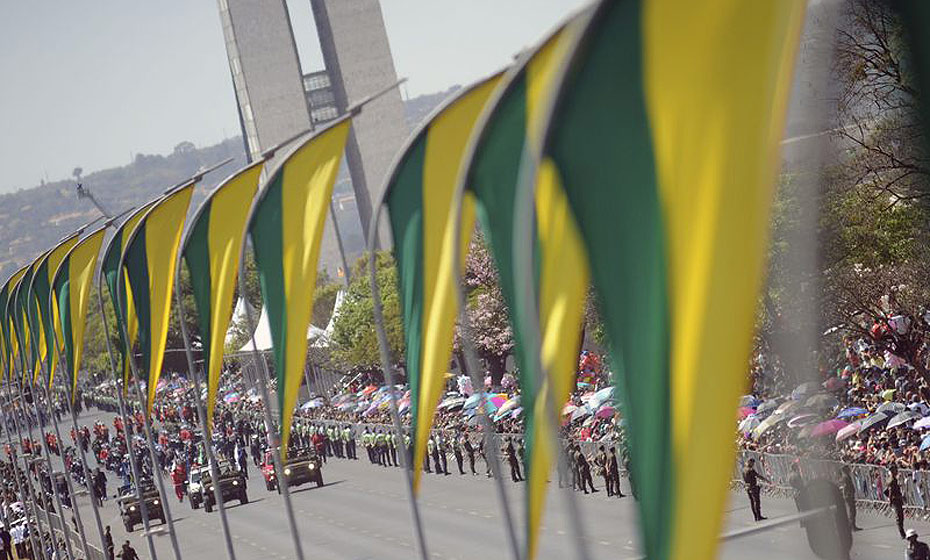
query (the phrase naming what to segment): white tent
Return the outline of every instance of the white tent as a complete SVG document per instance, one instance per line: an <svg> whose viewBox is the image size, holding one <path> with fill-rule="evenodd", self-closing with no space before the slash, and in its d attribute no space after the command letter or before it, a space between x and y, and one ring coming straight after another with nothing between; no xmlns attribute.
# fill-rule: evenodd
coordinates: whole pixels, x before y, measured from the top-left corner
<svg viewBox="0 0 930 560"><path fill-rule="evenodd" d="M312 346L318 348L324 348L329 346L331 337L334 327L334 323L344 299L344 290L337 293L331 318L325 330L311 324L308 328L306 335ZM272 339L267 309L263 307L254 336L258 351L272 350ZM245 316L244 301L240 299L234 312L234 320L238 320L241 309L243 319ZM238 352L252 351L253 347L250 339Z"/></svg>

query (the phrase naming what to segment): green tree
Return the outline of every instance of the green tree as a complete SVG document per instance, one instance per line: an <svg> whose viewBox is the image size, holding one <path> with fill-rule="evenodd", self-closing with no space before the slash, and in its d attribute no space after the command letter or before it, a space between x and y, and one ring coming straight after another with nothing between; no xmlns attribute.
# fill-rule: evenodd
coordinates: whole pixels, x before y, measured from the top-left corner
<svg viewBox="0 0 930 560"><path fill-rule="evenodd" d="M354 264L351 282L334 326L333 339L333 361L346 368L370 371L380 370L380 354L374 323L373 305L369 281L368 258L366 253ZM404 334L400 311L396 266L391 252L379 251L376 255L376 275L383 304L385 327L392 360L395 364L402 363L404 355Z"/></svg>

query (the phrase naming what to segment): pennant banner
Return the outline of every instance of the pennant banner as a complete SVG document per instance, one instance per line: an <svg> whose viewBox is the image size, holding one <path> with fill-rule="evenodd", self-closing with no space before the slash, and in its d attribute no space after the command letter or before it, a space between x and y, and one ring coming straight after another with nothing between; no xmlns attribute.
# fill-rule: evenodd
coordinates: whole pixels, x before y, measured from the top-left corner
<svg viewBox="0 0 930 560"><path fill-rule="evenodd" d="M115 327L120 341L119 349L120 357L120 369L122 376L124 395L127 391L130 378L130 366L127 358L136 342L138 330L138 322L133 303L131 287L125 284L125 274L120 274L120 259L123 252L131 235L146 212L159 201L157 199L143 206L131 214L116 230L113 236L108 243L102 259L101 274L104 278L109 292L117 323ZM124 332L128 332L129 340L125 337Z"/></svg>
<svg viewBox="0 0 930 560"><path fill-rule="evenodd" d="M527 346L525 314L520 312L522 287L515 283L514 264L521 256L514 253L514 223L522 156L530 145L538 148L540 121L547 106L555 77L583 23L577 15L547 39L531 54L523 57L505 76L498 92L493 97L472 143L471 156L463 173L462 185L474 193L477 215L497 264L502 292L510 311L515 343L515 359L520 375L521 397L524 404L526 491L526 549L528 558L535 558L548 478L556 452L551 427L557 419L546 414L551 399L558 407L568 399L574 382L588 279L584 248L563 194L551 172L537 182L537 238L535 244L540 257L536 291L539 297L542 338L545 344L541 358L544 371L548 371L554 387L536 370L527 352L536 350Z"/></svg>
<svg viewBox="0 0 930 560"><path fill-rule="evenodd" d="M57 362L54 337L57 336L59 344L61 340L61 333L56 323L52 319L52 312L50 306L51 285L52 277L67 253L77 243L81 230L66 238L39 260L29 290L30 319L34 332L38 332L37 341L40 359L47 360L48 371L47 385L51 387Z"/></svg>
<svg viewBox="0 0 930 560"><path fill-rule="evenodd" d="M103 227L88 235L72 248L58 266L52 281L52 315L56 321L56 331L60 333L60 348L70 380L71 400L75 397L83 350L85 323L98 256L107 228Z"/></svg>
<svg viewBox="0 0 930 560"><path fill-rule="evenodd" d="M130 235L121 259L121 266L127 276L121 294L128 285L138 322L138 337L143 361L138 368L139 376L147 381L148 391L145 413L150 415L163 363L173 291L173 286L181 237L195 183L189 183L162 198L142 217L135 229ZM132 360L131 348L126 349Z"/></svg>
<svg viewBox="0 0 930 560"><path fill-rule="evenodd" d="M4 363L8 377L11 379L15 370L15 361L18 355L18 346L13 328L11 310L9 304L11 300L11 294L15 287L26 271L26 266L13 273L0 290L0 318L2 318L2 323L0 323L0 329L2 329Z"/></svg>
<svg viewBox="0 0 930 560"><path fill-rule="evenodd" d="M323 228L351 121L346 117L307 139L288 156L267 181L252 211L248 226L252 242L271 333L275 365L280 423L282 456L287 454L293 414L299 388L303 378L308 344L306 335L311 316Z"/></svg>
<svg viewBox="0 0 930 560"><path fill-rule="evenodd" d="M452 265L453 243L460 243L461 268L464 264L474 221L474 204L471 195L464 196L461 212L461 232L454 232L454 216L450 211L454 200L455 188L467 142L478 117L501 78L501 74L497 74L466 89L436 112L408 145L392 172L384 194L394 241L394 251L397 262L402 314L405 332L407 375L411 391L414 492L418 490L430 430L451 358L454 327L458 312L456 285L459 275Z"/></svg>
<svg viewBox="0 0 930 560"><path fill-rule="evenodd" d="M207 428L211 431L224 352L225 336L229 325L245 228L252 202L256 193L264 162L260 161L242 169L224 182L211 193L198 210L182 246L182 255L189 270L196 308L196 318L200 332L208 390L207 397Z"/></svg>
<svg viewBox="0 0 930 560"><path fill-rule="evenodd" d="M658 560L668 558L713 559L734 458L732 412L745 385L757 296L761 283L778 146L805 3L801 0L751 2L724 0L690 4L672 0L632 1L602 1L565 73L549 125L542 169L562 184L591 258L591 267L623 397L646 556Z"/></svg>

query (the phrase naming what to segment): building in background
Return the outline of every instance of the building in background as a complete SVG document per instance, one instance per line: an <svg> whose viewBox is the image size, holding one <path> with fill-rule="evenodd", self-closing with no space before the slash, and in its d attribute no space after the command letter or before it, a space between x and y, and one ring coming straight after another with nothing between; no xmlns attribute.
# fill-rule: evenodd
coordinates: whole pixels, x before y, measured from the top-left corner
<svg viewBox="0 0 930 560"><path fill-rule="evenodd" d="M253 160L271 147L305 130L318 127L344 113L353 104L398 82L378 0L310 0L323 56L324 70L303 75L285 0L219 0L219 10L246 151ZM350 265L364 249L373 201L382 188L387 170L409 133L400 92L395 89L367 105L353 121L344 159L345 164L336 185L334 210ZM328 219L321 250L321 264L334 276L341 275L342 263L332 222ZM389 244L387 223L383 220L380 239L383 247ZM348 200L354 192L354 204Z"/></svg>
<svg viewBox="0 0 930 560"><path fill-rule="evenodd" d="M352 104L397 82L397 77L382 14L379 0L310 0L326 72L329 77L337 109L342 113ZM403 101L399 89L394 89L366 106L354 121L346 149L346 156L363 230L366 236L374 198L380 193L389 167L409 134ZM380 236L383 247L387 246L389 238L386 220L382 220Z"/></svg>

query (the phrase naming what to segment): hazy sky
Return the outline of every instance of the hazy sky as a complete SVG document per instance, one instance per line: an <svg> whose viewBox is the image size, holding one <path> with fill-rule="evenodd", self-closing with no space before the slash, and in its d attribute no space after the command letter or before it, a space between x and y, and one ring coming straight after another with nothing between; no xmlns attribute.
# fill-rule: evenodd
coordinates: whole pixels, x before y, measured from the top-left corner
<svg viewBox="0 0 930 560"><path fill-rule="evenodd" d="M90 2L47 0L40 2L7 2L0 23L0 158L5 173L0 179L0 193L35 186L43 178L57 180L70 177L73 167L82 166L86 172L129 162L134 153L166 153L184 139L203 146L240 133L216 2L212 0L164 0L146 2L119 0L94 0ZM577 0L382 0L382 7L398 75L409 79L405 93L410 96L431 93L474 80L507 64L516 52L540 39L559 20L585 3ZM322 68L308 0L287 0L304 71Z"/></svg>

